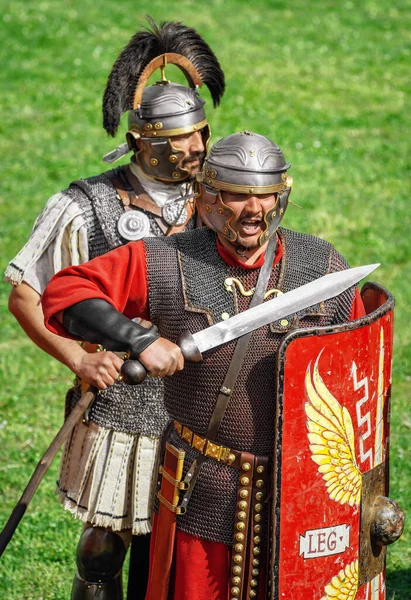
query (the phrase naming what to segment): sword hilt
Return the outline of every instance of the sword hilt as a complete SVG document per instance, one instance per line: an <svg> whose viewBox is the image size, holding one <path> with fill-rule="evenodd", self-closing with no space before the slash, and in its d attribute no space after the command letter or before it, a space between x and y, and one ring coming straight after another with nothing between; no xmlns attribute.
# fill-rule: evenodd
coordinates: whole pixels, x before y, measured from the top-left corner
<svg viewBox="0 0 411 600"><path fill-rule="evenodd" d="M134 359L129 359L124 362L120 370L121 376L124 382L130 385L136 385L142 383L145 379L147 375L147 371L143 364L139 361ZM178 337L176 343L180 348L184 357L184 359L190 362L200 362L202 359L202 355L196 344L193 335L188 331L183 331Z"/></svg>

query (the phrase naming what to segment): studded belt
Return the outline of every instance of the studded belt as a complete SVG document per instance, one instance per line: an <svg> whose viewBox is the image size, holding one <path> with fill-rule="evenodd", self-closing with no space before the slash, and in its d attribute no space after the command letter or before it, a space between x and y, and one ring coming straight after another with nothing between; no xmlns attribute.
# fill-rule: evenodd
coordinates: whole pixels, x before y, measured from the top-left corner
<svg viewBox="0 0 411 600"><path fill-rule="evenodd" d="M236 451L218 444L198 435L186 426L174 420L174 427L179 436L193 448L205 456L216 460L222 463L236 468L240 468L240 463L242 452Z"/></svg>

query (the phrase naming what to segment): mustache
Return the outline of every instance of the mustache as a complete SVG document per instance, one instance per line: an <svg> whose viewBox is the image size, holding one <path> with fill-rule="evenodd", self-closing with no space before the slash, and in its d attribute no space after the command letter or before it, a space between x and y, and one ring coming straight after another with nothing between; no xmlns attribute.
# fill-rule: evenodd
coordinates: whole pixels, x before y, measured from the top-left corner
<svg viewBox="0 0 411 600"><path fill-rule="evenodd" d="M255 213L251 213L248 211L240 215L239 220L240 221L251 219L259 220L263 220L263 214L260 210L260 212L256 214Z"/></svg>
<svg viewBox="0 0 411 600"><path fill-rule="evenodd" d="M182 163L183 165L189 162L193 162L197 160L199 160L200 164L202 164L204 160L205 156L205 152L201 152L203 153L196 153L187 155Z"/></svg>

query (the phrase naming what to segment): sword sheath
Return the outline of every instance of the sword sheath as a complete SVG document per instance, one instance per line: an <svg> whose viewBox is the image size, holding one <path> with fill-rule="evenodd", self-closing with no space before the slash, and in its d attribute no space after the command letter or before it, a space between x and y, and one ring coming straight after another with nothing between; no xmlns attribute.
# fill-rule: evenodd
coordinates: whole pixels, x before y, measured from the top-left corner
<svg viewBox="0 0 411 600"><path fill-rule="evenodd" d="M178 505L179 499L179 491L184 488L184 483L181 482L183 471L185 452L176 448L167 441L165 449L164 465L159 467L162 475L161 488L157 495L160 504L157 520L157 531L154 545L152 549L152 562L146 600L167 600L175 540L177 515L182 511Z"/></svg>

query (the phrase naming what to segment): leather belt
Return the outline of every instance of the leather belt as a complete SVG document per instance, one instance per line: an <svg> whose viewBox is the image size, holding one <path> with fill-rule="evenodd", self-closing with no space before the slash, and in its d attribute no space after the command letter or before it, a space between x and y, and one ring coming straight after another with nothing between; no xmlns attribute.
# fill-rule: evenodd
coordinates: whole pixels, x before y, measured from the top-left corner
<svg viewBox="0 0 411 600"><path fill-rule="evenodd" d="M174 427L179 436L193 448L206 457L212 458L222 463L236 468L240 468L240 462L241 452L225 447L203 437L198 435L186 426L175 420L174 423Z"/></svg>
<svg viewBox="0 0 411 600"><path fill-rule="evenodd" d="M240 469L242 465L242 459L244 452L236 450L223 446L196 434L191 429L175 420L173 421L174 427L179 436L193 448L204 456L233 467L233 468ZM258 456L249 453L251 457ZM265 457L259 457L260 459Z"/></svg>

